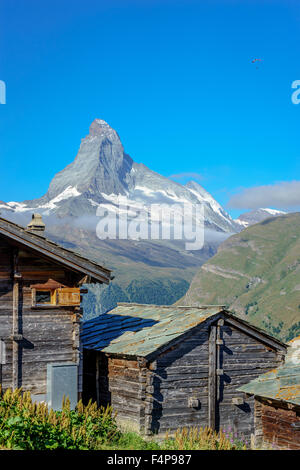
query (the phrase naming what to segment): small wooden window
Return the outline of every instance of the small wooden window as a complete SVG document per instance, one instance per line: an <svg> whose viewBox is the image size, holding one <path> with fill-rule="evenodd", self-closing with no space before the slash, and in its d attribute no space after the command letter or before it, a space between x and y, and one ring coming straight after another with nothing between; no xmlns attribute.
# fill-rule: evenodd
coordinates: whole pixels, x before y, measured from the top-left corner
<svg viewBox="0 0 300 470"><path fill-rule="evenodd" d="M74 306L80 306L81 297L80 296L80 288L71 288L64 286L50 288L49 282L44 285L39 284L31 286L32 292L32 307L45 307Z"/></svg>
<svg viewBox="0 0 300 470"><path fill-rule="evenodd" d="M57 304L56 299L56 291L54 288L53 290L49 289L45 289L37 288L39 289L32 288L32 306L43 306L43 307Z"/></svg>
<svg viewBox="0 0 300 470"><path fill-rule="evenodd" d="M51 304L51 291L38 291L37 289L36 294L36 304Z"/></svg>

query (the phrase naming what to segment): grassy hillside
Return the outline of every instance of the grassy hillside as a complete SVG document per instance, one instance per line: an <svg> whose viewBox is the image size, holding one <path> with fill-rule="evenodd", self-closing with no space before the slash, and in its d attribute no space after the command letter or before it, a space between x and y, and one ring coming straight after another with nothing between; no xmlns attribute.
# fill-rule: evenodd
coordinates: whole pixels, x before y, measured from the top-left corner
<svg viewBox="0 0 300 470"><path fill-rule="evenodd" d="M178 303L187 305L192 304L224 304L237 313L256 325L264 328L280 339L288 340L300 333L300 213L295 213L266 220L248 228L242 232L227 239L218 249L218 253L204 264L194 278L187 293Z"/></svg>

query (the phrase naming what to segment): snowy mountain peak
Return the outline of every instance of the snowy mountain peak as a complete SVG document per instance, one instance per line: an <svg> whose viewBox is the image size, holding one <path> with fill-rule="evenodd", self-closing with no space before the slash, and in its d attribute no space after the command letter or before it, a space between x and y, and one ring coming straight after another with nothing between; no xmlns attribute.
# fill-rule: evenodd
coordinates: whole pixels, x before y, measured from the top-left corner
<svg viewBox="0 0 300 470"><path fill-rule="evenodd" d="M104 120L95 119L90 127L90 131L87 137L82 140L78 153L74 161L54 177L50 184L46 198L51 199L55 198L69 187L75 187L81 193L90 193L90 195L99 195L102 191L108 194L119 192L122 194L126 194L126 186L125 179L132 166L133 161L129 156L124 153L123 147L117 132L113 129Z"/></svg>
<svg viewBox="0 0 300 470"><path fill-rule="evenodd" d="M150 204L201 204L204 208L205 225L210 229L222 232L230 233L239 231L239 227L211 195L198 183L191 181L185 185L176 182L151 170L143 164L134 162L130 156L125 153L120 139L116 131L106 122L100 119L95 119L90 126L89 134L82 140L79 150L74 161L53 177L46 195L38 199L21 203L12 203L8 207L18 213L37 210L44 215L54 215L60 217L70 216L95 215L97 208L101 205L115 212L120 197L125 204L124 197L128 199L128 205L134 208L136 204L149 207Z"/></svg>
<svg viewBox="0 0 300 470"><path fill-rule="evenodd" d="M105 121L100 119L95 119L90 126L89 131L89 136L96 136L117 135L116 131Z"/></svg>
<svg viewBox="0 0 300 470"><path fill-rule="evenodd" d="M263 211L268 213L273 216L278 216L286 214L286 212L273 209L267 208L261 208L257 210L262 211Z"/></svg>
<svg viewBox="0 0 300 470"><path fill-rule="evenodd" d="M268 208L261 208L254 210L242 214L234 221L238 224L243 228L245 228L251 225L261 222L266 219L272 217L276 217L287 214L286 213L286 212Z"/></svg>

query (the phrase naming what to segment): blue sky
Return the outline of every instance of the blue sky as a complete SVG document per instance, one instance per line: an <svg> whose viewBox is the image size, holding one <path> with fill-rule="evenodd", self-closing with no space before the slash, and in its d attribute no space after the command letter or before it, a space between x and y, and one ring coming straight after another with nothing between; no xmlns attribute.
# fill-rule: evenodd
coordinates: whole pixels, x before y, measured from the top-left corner
<svg viewBox="0 0 300 470"><path fill-rule="evenodd" d="M126 151L135 160L166 176L175 175L178 181L185 182L192 173L199 176L199 181L233 216L256 205L295 209L299 193L300 147L299 141L300 106L292 103L292 82L300 78L299 46L300 42L300 6L298 1L230 0L177 0L112 0L108 1L80 0L2 0L0 8L0 80L6 81L7 103L0 106L0 143L1 185L0 200L17 201L39 197L46 192L51 178L75 158L81 139L87 134L90 123L96 118L105 119L119 134ZM252 63L253 58L261 58L261 62Z"/></svg>

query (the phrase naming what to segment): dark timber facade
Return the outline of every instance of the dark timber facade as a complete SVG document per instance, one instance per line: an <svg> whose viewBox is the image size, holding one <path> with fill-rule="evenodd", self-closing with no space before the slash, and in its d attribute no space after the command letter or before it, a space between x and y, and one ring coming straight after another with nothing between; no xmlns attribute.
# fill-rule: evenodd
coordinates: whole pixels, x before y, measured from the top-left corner
<svg viewBox="0 0 300 470"><path fill-rule="evenodd" d="M288 343L289 348L284 363L278 367L252 381L240 388L249 396L254 397L255 401L255 435L254 444L257 449L266 448L296 450L300 450L300 336Z"/></svg>
<svg viewBox="0 0 300 470"><path fill-rule="evenodd" d="M80 396L82 387L81 377L80 345L79 340L81 313L80 303L82 291L81 286L82 282L100 282L108 283L110 279L110 271L85 258L46 239L43 235L43 225L37 216L27 229L0 218L0 384L3 389L20 387L31 392L35 400L46 400L47 386L47 365L55 363L76 364L78 371L78 391ZM38 226L34 226L38 219Z"/></svg>
<svg viewBox="0 0 300 470"><path fill-rule="evenodd" d="M106 314L83 324L82 339L84 351L84 364L83 368L86 387L83 391L85 399L93 398L103 405L110 403L118 413L119 422L143 434L173 432L181 427L209 426L217 430L230 426L238 435L250 438L254 430L254 399L237 390L242 385L282 363L286 350L285 345L230 313L222 307L207 307L203 308L168 306L170 307L129 304L119 304L117 308Z"/></svg>

